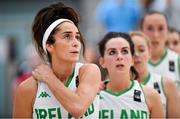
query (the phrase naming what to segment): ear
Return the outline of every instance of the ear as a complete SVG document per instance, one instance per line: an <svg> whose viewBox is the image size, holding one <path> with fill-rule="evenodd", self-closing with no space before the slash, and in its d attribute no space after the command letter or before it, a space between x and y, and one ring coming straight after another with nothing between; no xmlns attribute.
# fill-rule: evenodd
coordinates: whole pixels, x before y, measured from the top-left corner
<svg viewBox="0 0 180 119"><path fill-rule="evenodd" d="M101 67L105 68L104 62L104 58L102 57L99 58L99 63L101 66Z"/></svg>
<svg viewBox="0 0 180 119"><path fill-rule="evenodd" d="M52 44L48 44L47 42L46 47L47 50L50 54L52 52L53 48L54 48Z"/></svg>

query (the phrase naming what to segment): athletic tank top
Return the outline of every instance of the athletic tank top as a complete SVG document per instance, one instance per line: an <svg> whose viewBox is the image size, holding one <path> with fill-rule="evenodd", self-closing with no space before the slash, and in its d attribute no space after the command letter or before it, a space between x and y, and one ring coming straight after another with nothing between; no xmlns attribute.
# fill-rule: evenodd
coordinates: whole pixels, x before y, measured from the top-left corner
<svg viewBox="0 0 180 119"><path fill-rule="evenodd" d="M160 58L159 62L155 63L155 64L151 62L149 62L148 67L149 71L152 72L156 73L169 78L173 80L174 80L174 81L176 84L178 88L179 93L180 91L180 58L178 54L173 51L169 49L167 49L165 53L161 59Z"/></svg>
<svg viewBox="0 0 180 119"><path fill-rule="evenodd" d="M42 82L38 82L38 88L36 97L35 102L33 108L33 118L54 118L59 119L64 118L69 119L74 118L71 114L67 112L65 108L61 105L46 84ZM80 67L84 64L78 63L76 63L74 72L68 80L66 84L66 87L70 89L70 90L75 92L77 88L79 79L78 80L79 71ZM99 95L97 95L92 105L88 108L86 112L82 118L98 118L99 110Z"/></svg>
<svg viewBox="0 0 180 119"><path fill-rule="evenodd" d="M114 119L118 118L118 119L122 118L126 119L135 118L139 119L142 118L149 118L149 110L146 102L145 97L143 90L140 85L138 81L134 80L133 80L130 87L122 92L118 94L116 94L113 92L108 90L104 90L100 92L100 109L99 118L102 119Z"/></svg>
<svg viewBox="0 0 180 119"><path fill-rule="evenodd" d="M149 73L148 77L146 79L143 84L146 86L153 88L157 91L160 95L164 110L164 111L166 115L166 106L167 100L164 89L163 77L161 75L153 73Z"/></svg>

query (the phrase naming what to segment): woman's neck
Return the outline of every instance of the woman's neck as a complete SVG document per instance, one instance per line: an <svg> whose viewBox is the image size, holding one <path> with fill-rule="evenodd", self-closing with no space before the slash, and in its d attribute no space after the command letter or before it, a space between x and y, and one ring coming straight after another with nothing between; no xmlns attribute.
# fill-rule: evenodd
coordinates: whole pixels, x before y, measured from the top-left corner
<svg viewBox="0 0 180 119"><path fill-rule="evenodd" d="M70 76L73 72L75 65L76 64L72 64L58 63L59 64L55 63L57 64L52 64L52 67L53 71L59 80L61 80L65 85Z"/></svg>
<svg viewBox="0 0 180 119"><path fill-rule="evenodd" d="M142 69L144 70L138 71L139 75L138 81L143 84L147 77L149 73L148 70L147 66L146 68Z"/></svg>
<svg viewBox="0 0 180 119"><path fill-rule="evenodd" d="M154 63L157 63L163 56L166 51L167 50L163 49L158 51L154 51L152 52L151 50L151 57L150 61Z"/></svg>
<svg viewBox="0 0 180 119"><path fill-rule="evenodd" d="M118 94L119 93L130 87L131 83L131 80L129 75L124 75L122 76L109 76L109 82L107 86L107 90L111 90L113 92Z"/></svg>

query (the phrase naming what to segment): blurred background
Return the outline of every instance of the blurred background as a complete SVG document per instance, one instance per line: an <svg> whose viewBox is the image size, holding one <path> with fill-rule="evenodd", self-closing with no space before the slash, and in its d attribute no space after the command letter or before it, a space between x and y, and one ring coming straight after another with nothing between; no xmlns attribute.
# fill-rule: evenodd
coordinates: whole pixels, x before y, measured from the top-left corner
<svg viewBox="0 0 180 119"><path fill-rule="evenodd" d="M54 2L61 1L67 5L72 7L78 11L81 17L81 23L80 25L81 31L87 41L87 61L96 63L97 52L95 51L97 43L107 31L117 31L128 32L133 30L138 29L138 25L141 18L144 13L150 10L155 10L163 12L167 15L169 21L169 25L176 28L176 29L180 30L180 0L0 0L0 118L5 117L11 117L13 108L12 103L14 91L15 87L24 80L31 75L31 72L35 66L42 62L36 53L35 49L32 44L31 28L33 19L35 15L41 8Z"/></svg>

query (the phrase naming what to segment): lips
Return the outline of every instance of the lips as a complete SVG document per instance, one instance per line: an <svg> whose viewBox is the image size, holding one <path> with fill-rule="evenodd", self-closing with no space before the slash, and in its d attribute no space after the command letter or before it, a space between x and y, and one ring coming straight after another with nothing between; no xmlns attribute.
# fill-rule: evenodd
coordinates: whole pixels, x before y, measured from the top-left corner
<svg viewBox="0 0 180 119"><path fill-rule="evenodd" d="M115 66L117 67L115 68L121 68L125 66L123 64L119 64Z"/></svg>
<svg viewBox="0 0 180 119"><path fill-rule="evenodd" d="M159 44L160 43L155 41L150 43L154 46L158 46Z"/></svg>
<svg viewBox="0 0 180 119"><path fill-rule="evenodd" d="M78 51L73 51L69 53L77 54L80 52Z"/></svg>
<svg viewBox="0 0 180 119"><path fill-rule="evenodd" d="M136 64L140 64L142 62L138 60L137 60L133 62Z"/></svg>

